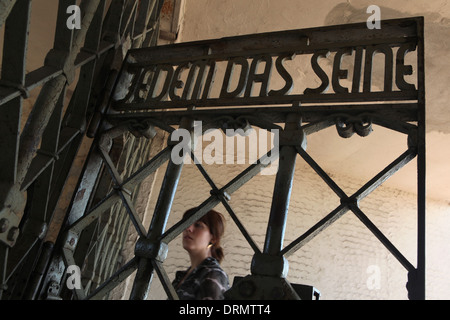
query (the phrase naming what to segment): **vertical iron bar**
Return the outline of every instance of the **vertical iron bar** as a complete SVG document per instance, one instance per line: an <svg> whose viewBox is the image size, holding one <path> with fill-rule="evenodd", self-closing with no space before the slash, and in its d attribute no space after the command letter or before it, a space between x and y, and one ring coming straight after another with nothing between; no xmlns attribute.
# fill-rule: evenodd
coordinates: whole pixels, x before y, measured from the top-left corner
<svg viewBox="0 0 450 320"><path fill-rule="evenodd" d="M2 299L3 291L7 289L7 283L6 285L7 279L7 268L8 256L9 248L6 244L0 243L0 299Z"/></svg>
<svg viewBox="0 0 450 320"><path fill-rule="evenodd" d="M4 35L3 58L1 68L1 81L8 86L18 88L22 95L15 98L0 107L0 148L2 152L0 159L0 219L6 223L6 229L1 232L19 232L19 216L23 211L25 204L25 199L17 184L17 175L19 144L23 99L29 95L24 87L26 70L26 57L28 45L29 28L31 9L31 0L21 0L16 2L12 1L8 4L4 1L0 4L8 15L1 18L0 25L6 20ZM8 273L8 265L11 266L9 247L15 245L16 237L11 243L7 237L1 239L0 244L0 300L2 297L3 291L7 289Z"/></svg>
<svg viewBox="0 0 450 320"><path fill-rule="evenodd" d="M150 226L147 236L151 241L157 241L157 239L161 237L165 229L172 205L173 200L177 187L183 166L183 162L179 164L175 164L170 158L162 184ZM154 268L151 259L141 258L139 262L139 265L133 285L132 291L130 295L130 300L145 300L152 281ZM182 118L180 128L192 130L193 121L187 118Z"/></svg>
<svg viewBox="0 0 450 320"><path fill-rule="evenodd" d="M270 214L263 253L271 255L278 255L282 248L291 191L296 161L297 153L295 146L288 145L284 145L280 147L279 165L276 177ZM301 117L297 114L288 114L284 131L296 130L301 127Z"/></svg>
<svg viewBox="0 0 450 320"><path fill-rule="evenodd" d="M422 17L417 24L418 44L418 89L419 93L418 102L418 158L417 162L418 170L418 243L417 270L416 298L422 300L426 299L425 290L425 261L426 257L425 252L425 239L426 197L426 160L425 137L426 133L425 126L426 121L425 110L425 70L424 59L425 55L424 48L424 22Z"/></svg>
<svg viewBox="0 0 450 320"><path fill-rule="evenodd" d="M1 81L6 83L10 86L16 86L23 89L25 83L26 63L26 57L28 40L31 5L30 0L19 0L14 6L11 11L8 19L6 19L3 52L3 57L1 69ZM11 185L16 182L17 158L19 146L19 136L23 97L20 96L7 103L0 108L0 147L3 153L0 159L0 181Z"/></svg>
<svg viewBox="0 0 450 320"><path fill-rule="evenodd" d="M49 260L50 260L52 251L53 251L54 245L52 242L45 242L42 247L42 251L39 256L36 267L33 271L23 297L26 300L34 300L37 296L39 288L44 276Z"/></svg>

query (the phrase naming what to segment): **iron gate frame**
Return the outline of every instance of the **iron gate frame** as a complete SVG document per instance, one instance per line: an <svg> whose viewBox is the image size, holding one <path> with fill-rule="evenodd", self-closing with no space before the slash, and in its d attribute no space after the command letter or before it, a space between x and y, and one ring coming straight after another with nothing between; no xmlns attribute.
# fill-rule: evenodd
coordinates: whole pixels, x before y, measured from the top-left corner
<svg viewBox="0 0 450 320"><path fill-rule="evenodd" d="M243 281L248 283L261 277L265 279L284 279L286 275L287 257L326 228L348 211L352 211L408 271L408 292L411 299L425 299L425 79L424 79L424 38L422 17L381 21L382 29L413 24L416 35L407 39L414 39L417 48L417 91L413 98L418 101L413 103L392 102L405 99L404 95L394 93L388 98L391 102L376 106L372 104L329 105L331 104L307 105L307 103L323 102L328 104L331 100L321 95L305 103L302 97L278 97L266 100L258 98L238 101L244 108L220 108L238 102L200 101L190 102L183 106L179 102L161 104L159 110L146 111L144 103L131 110L109 102L109 108L104 103L96 115L100 117L93 124L94 143L82 174L79 185L67 215L66 228L62 229L56 247L60 251L45 266L45 281L41 278L46 295L41 292L39 295L45 298L59 297L59 285L63 283L66 266L82 261L86 252L76 253L83 230L99 219L116 201L122 204L139 236L135 246L135 256L99 286L86 294L84 288L74 290L76 299L97 299L103 297L137 269L130 299L146 299L155 270L162 282L169 298L177 299L176 293L171 285L163 265L168 252L167 246L185 228L216 205L222 203L255 253L250 275ZM169 155L174 144L170 144L130 176L124 179L110 153L114 139L130 132L139 137L154 138L154 126L170 134L175 130L172 126L181 124L182 128L193 130L193 119L208 121L209 127L223 129L224 123L217 120L218 116L228 116L232 122L237 117L245 117L249 124L263 129L282 128L276 124L285 123L287 125L282 129L282 142L280 144L282 154L274 190L282 190L272 203L266 240L262 251L252 239L228 202L230 195L257 174L268 164L260 159L219 189L201 164L196 165L211 187L211 196L199 206L195 214L165 230L182 166L173 163ZM408 135L408 150L401 155L351 196L346 195L331 178L308 154L303 145L308 135L334 125L343 137L350 134L357 124L362 122L362 135L369 133L363 130L374 124ZM400 168L417 156L418 199L417 267L414 267L359 208L360 201ZM281 247L290 197L295 158L299 154L341 199L341 204L328 215L284 248ZM150 227L147 231L136 213L132 197L143 179L167 162L169 163ZM99 177L105 168L112 182L112 190L94 205L92 203ZM22 81L10 81L20 86L14 92L6 91L3 81L2 103L14 101L21 104L22 94L31 86ZM39 81L32 85L49 81L62 74L65 82L73 71L61 65L55 74L54 69L45 68L44 71L39 71ZM187 45L196 45L199 43L175 45L173 47L162 46L156 49L132 50L127 53L129 58L133 53L152 51L167 53L176 46L185 49ZM363 23L301 30L302 33L357 27L361 31ZM82 199L83 205L81 206L76 195L82 191L83 177L91 175L88 195ZM117 92L117 86L122 83L115 81L120 72L114 73L108 82L106 97ZM114 12L121 16L125 10L132 17L134 12L133 6L126 8L123 0ZM384 101L382 95L362 94L357 98ZM84 62L96 61L100 53L96 49ZM244 297L236 286L230 292L230 297ZM277 104L277 100L290 106L261 107L261 104ZM2 173L9 181L17 181L10 171ZM298 298L292 287L285 297ZM201 42L204 46L224 39ZM148 1L160 9L162 2ZM24 11L14 8L13 17ZM212 104L215 110L201 109ZM30 4L28 1L18 1L22 5ZM111 43L102 52L114 47ZM41 73L53 71L42 78ZM369 126L366 117L371 112ZM115 30L113 38L122 30ZM57 294L49 294L56 287ZM36 291L31 295L34 299L38 294ZM60 16L65 6L60 6ZM6 271L6 260L2 261ZM39 155L49 155L43 151ZM371 41L364 42L368 47ZM343 120L343 114L349 117ZM2 158L2 163L9 160ZM113 90L110 84L115 83Z"/></svg>
<svg viewBox="0 0 450 320"><path fill-rule="evenodd" d="M382 28L390 31L405 28L414 33L387 39L390 45L396 46L400 43L414 42L414 51L417 47L417 90L408 93L390 92L386 94L361 93L355 98L348 95L348 103L362 100L390 102L379 104L319 104L330 102L340 102L341 97L318 95L311 100L301 96L264 97L232 99L218 99L162 101L149 100L138 104L118 102L130 86L129 93L139 87L129 79L128 65L146 68L145 60L152 65L163 63L181 65L187 61L194 63L200 59L225 59L229 56L242 56L246 58L262 53L260 49L246 53L239 50L226 52L227 45L247 43L256 44L255 38L267 44L266 39L281 38L292 33L312 35L331 30L333 34L347 30L356 30L354 34L366 28L365 23L244 36L171 45L130 51L124 64L110 103L111 110L105 115L105 120L115 128L138 124L143 133L152 131L155 126L172 135L177 125L194 133L193 123L198 120L203 121L208 128L222 129L235 126L238 118L246 118L244 125L252 125L268 130L272 128L282 129L280 135L280 161L265 242L263 250L259 248L245 228L228 202L231 194L261 171L268 163L261 158L219 189L201 164L194 161L211 188L211 196L202 202L194 214L165 230L183 164L176 164L169 158L174 143L168 142L168 146L127 179L122 180L100 142L99 149L115 183L114 190L82 219L73 225L66 237L65 259L72 264L73 246L69 245L91 218L98 217L111 202L122 201L140 237L135 245L135 256L107 281L86 297L82 293L78 293L79 298L95 299L101 297L137 269L130 299L146 299L155 270L158 275L169 298L177 299L176 293L163 266L168 253L168 244L187 227L219 203L223 205L254 252L250 275L237 283L226 295L230 298L277 298L265 292L264 282L270 282L270 286L280 288L284 298L299 299L298 294L286 281L288 257L347 212L352 211L408 272L408 291L410 299L425 299L425 106L424 71L423 18L413 18L382 21ZM369 135L372 125L378 125L408 135L408 149L352 195L347 195L305 150L306 136L334 125L341 136L345 138L356 132L362 136ZM379 186L388 178L416 156L418 171L418 213L417 268L401 253L364 213L358 203ZM282 246L296 155L301 156L317 173L340 199L341 203L338 207L286 247ZM147 231L138 219L128 196L130 188L154 171L166 161L168 165L150 225ZM276 100L280 104L293 104L288 106L261 107L262 104L276 104ZM241 287L257 287L251 294ZM363 42L363 46L369 46L375 42L371 39ZM394 102L402 99L415 100L415 102ZM319 105L302 105L303 100ZM201 108L211 105L216 108L208 110ZM141 78L139 71L134 74L135 78ZM249 107L223 108L236 105ZM348 42L339 46L351 47ZM334 46L327 46L330 51L335 50ZM277 123L284 123L286 127L282 128ZM281 47L278 53L287 51ZM385 69L393 67L387 63Z"/></svg>

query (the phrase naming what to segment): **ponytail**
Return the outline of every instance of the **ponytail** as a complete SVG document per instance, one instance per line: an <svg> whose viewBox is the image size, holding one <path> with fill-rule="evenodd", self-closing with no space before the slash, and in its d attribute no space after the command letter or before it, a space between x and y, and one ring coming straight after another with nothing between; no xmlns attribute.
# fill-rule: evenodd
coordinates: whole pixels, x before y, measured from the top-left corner
<svg viewBox="0 0 450 320"><path fill-rule="evenodd" d="M219 245L221 244L216 242L212 245L211 250L211 254L213 258L214 258L220 263L223 261L224 257L224 253L223 248Z"/></svg>

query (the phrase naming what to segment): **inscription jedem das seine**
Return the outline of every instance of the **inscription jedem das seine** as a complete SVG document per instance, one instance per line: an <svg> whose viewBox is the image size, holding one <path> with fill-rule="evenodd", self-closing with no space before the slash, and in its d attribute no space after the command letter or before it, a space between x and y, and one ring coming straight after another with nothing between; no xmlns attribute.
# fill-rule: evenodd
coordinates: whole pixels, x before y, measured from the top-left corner
<svg viewBox="0 0 450 320"><path fill-rule="evenodd" d="M305 103L349 102L417 100L417 79L414 72L417 67L417 47L416 26L413 19L399 27L389 21L384 21L383 28L368 30L365 23L344 26L340 28L327 27L286 31L177 44L136 51L130 50L114 96L114 107L119 110L214 106L230 106Z"/></svg>

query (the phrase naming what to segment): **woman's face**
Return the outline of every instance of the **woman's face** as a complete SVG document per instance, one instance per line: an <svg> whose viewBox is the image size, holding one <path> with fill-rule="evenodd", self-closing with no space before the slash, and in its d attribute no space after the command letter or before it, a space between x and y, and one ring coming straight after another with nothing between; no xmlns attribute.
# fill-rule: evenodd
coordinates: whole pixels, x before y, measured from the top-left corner
<svg viewBox="0 0 450 320"><path fill-rule="evenodd" d="M189 252L195 253L195 252L203 250L207 250L212 238L209 228L205 223L201 221L197 221L183 231L183 248Z"/></svg>

